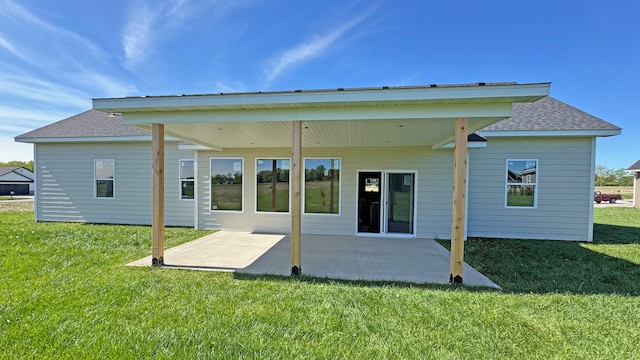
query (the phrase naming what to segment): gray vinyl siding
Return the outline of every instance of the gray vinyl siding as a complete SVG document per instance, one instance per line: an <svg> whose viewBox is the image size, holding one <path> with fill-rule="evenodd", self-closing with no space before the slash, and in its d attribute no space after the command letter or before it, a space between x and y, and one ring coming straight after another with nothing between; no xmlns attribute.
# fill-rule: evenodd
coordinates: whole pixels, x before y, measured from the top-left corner
<svg viewBox="0 0 640 360"><path fill-rule="evenodd" d="M150 142L94 143L43 143L35 144L36 160L36 220L44 221L76 222L147 225L151 223L152 154ZM179 200L179 159L193 159L193 151L179 150L177 142L167 142L165 154L165 224L171 226L194 226L194 200ZM94 181L94 159L115 159L114 198L95 198Z"/></svg>
<svg viewBox="0 0 640 360"><path fill-rule="evenodd" d="M535 138L508 139L490 138L487 148L470 151L468 189L468 237L479 237L541 239L587 241L591 239L591 214L590 210L593 205L593 191L589 180L594 170L591 159L593 138L557 138L553 139ZM507 159L538 159L537 188L537 208L505 208L505 172Z"/></svg>
<svg viewBox="0 0 640 360"><path fill-rule="evenodd" d="M415 171L417 175L417 223L416 236L424 238L449 238L451 231L451 214L453 161L452 150L432 150L428 148L411 147L389 148L347 148L319 149L309 148L303 149L303 157L341 158L341 194L339 215L302 214L302 233L309 234L342 235L354 235L357 229L357 180L358 171L376 170L385 171L401 170L406 171ZM220 152L200 151L198 155L198 190L199 228L262 232L290 232L291 228L290 214L255 213L255 158L290 157L290 149L284 149L233 149ZM209 174L211 157L244 157L244 207L243 212L233 212L209 211L210 203Z"/></svg>

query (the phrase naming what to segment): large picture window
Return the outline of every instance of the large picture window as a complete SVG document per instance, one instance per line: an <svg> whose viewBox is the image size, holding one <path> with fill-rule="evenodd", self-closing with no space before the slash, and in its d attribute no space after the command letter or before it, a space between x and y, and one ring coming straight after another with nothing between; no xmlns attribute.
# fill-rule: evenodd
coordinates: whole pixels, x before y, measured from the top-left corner
<svg viewBox="0 0 640 360"><path fill-rule="evenodd" d="M508 159L506 170L506 207L536 207L537 191L538 165L538 161L529 159L521 160Z"/></svg>
<svg viewBox="0 0 640 360"><path fill-rule="evenodd" d="M289 212L290 176L290 159L256 159L256 211L261 212Z"/></svg>
<svg viewBox="0 0 640 360"><path fill-rule="evenodd" d="M114 198L115 164L115 160L96 159L94 162L94 172L95 194L96 198Z"/></svg>
<svg viewBox="0 0 640 360"><path fill-rule="evenodd" d="M194 160L179 160L180 191L180 199L194 199Z"/></svg>
<svg viewBox="0 0 640 360"><path fill-rule="evenodd" d="M304 212L307 214L340 214L340 176L341 160L333 158L308 158L304 160Z"/></svg>
<svg viewBox="0 0 640 360"><path fill-rule="evenodd" d="M211 201L210 209L213 211L243 211L243 158L211 158L210 163L211 191L210 201Z"/></svg>

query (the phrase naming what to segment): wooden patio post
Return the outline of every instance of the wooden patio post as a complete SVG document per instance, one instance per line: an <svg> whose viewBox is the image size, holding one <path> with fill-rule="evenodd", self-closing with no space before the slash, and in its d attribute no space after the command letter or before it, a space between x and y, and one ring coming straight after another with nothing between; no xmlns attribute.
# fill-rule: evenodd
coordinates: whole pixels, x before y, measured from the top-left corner
<svg viewBox="0 0 640 360"><path fill-rule="evenodd" d="M301 121L292 121L292 155L291 160L292 182L292 204L291 219L292 223L291 230L291 250L292 262L291 275L301 275L301 250L300 246L301 240L301 212L302 208L301 203L301 164L302 160L301 151L301 139L302 135L301 128Z"/></svg>
<svg viewBox="0 0 640 360"><path fill-rule="evenodd" d="M152 126L153 178L152 201L152 266L164 266L164 185L164 124L153 123Z"/></svg>
<svg viewBox="0 0 640 360"><path fill-rule="evenodd" d="M450 283L455 284L463 284L463 278L464 250L465 209L466 187L467 160L468 118L456 118L455 123L454 171L453 178L453 198L452 221L451 246L450 277Z"/></svg>
<svg viewBox="0 0 640 360"><path fill-rule="evenodd" d="M636 173L635 171L634 192L633 198L634 202L634 208L640 208L640 171L637 171Z"/></svg>

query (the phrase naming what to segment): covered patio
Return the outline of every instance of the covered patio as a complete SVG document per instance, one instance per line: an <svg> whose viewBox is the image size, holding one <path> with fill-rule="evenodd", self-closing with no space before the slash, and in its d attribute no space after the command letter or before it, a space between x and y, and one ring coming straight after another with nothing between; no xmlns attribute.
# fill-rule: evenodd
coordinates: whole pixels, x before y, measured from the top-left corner
<svg viewBox="0 0 640 360"><path fill-rule="evenodd" d="M386 249L397 249L388 264L393 273L383 280L394 280L405 267L422 276L415 282L431 282L430 277L436 274L437 282L463 283L464 257L464 243L466 227L468 136L476 131L510 116L512 103L534 101L548 95L550 83L480 83L473 84L347 89L192 95L93 99L94 108L104 111L121 113L124 124L150 129L152 133L153 173L152 196L152 256L146 261L146 265L162 266L173 262L164 248L165 188L165 135L188 141L201 150L214 151L220 154L237 149L290 149L290 209L286 214L290 225L277 230L291 234L255 260L255 266L277 253L277 273L300 275L304 268L305 274L334 277L359 268L375 270L376 262L386 258ZM452 149L451 253L445 251L438 259L448 265L432 267L430 257L414 258L409 255L425 251L410 246L411 242L428 243L414 227L408 231L409 239L395 240L391 231L382 231L383 239L369 239L351 227L345 227L340 235L346 236L359 235L354 241L340 242L341 237L308 235L303 228L303 153L315 149L383 148L392 146L437 149ZM201 213L205 219L209 213L224 217L216 206ZM249 215L241 206L235 221L243 221ZM236 242L223 249L228 253L241 249L240 243ZM338 250L346 244L359 244L351 252ZM342 270L334 269L327 264L345 262ZM301 247L309 246L309 251L301 256ZM216 229L227 229L216 219ZM319 269L331 269L336 275L327 274ZM474 284L468 272L464 282ZM336 254L347 257L341 260L331 258ZM199 219L196 215L195 227L200 229ZM365 275L354 275L347 278L359 278ZM319 258L317 267L313 262L315 257ZM380 202L380 210L387 205ZM354 222L357 216L349 214ZM377 241L381 245L369 246Z"/></svg>
<svg viewBox="0 0 640 360"><path fill-rule="evenodd" d="M397 281L421 284L425 283L448 284L450 257L450 252L432 239L347 236L306 235L302 237L301 250L305 263L305 275L316 277L348 280ZM184 244L165 250L164 267L208 271L228 271L240 273L255 274L290 275L289 261L291 254L291 239L289 234L265 234L219 231ZM501 288L464 262L465 285ZM148 267L151 261L151 255L133 262L127 265Z"/></svg>

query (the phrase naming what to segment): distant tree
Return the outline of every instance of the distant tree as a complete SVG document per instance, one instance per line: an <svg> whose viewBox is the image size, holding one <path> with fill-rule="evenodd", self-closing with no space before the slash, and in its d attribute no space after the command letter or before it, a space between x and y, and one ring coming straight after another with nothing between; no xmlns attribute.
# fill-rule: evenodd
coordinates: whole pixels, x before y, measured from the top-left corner
<svg viewBox="0 0 640 360"><path fill-rule="evenodd" d="M600 186L633 186L633 176L626 172L623 168L617 169L610 169L605 167L601 165L597 165L595 171L595 185Z"/></svg>
<svg viewBox="0 0 640 360"><path fill-rule="evenodd" d="M34 167L34 162L32 161L27 162L21 161L10 161L4 163L0 162L0 166L5 167L23 167L30 170L31 171L33 171Z"/></svg>

